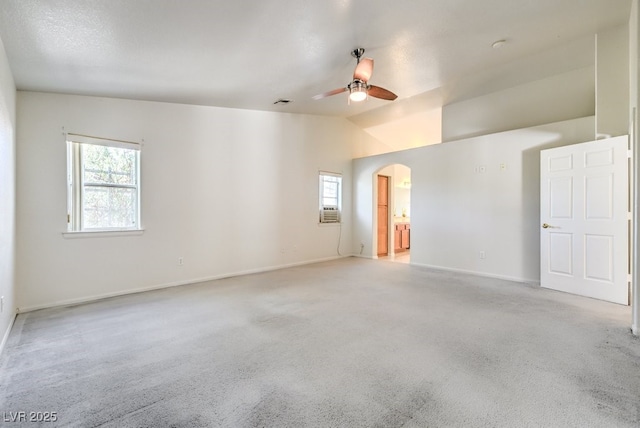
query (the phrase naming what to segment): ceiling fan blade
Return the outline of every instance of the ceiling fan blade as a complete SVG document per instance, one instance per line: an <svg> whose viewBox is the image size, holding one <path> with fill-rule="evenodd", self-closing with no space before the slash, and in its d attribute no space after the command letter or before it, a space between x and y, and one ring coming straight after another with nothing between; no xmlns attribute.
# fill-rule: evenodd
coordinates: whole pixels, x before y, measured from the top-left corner
<svg viewBox="0 0 640 428"><path fill-rule="evenodd" d="M358 79L363 81L368 82L371 77L373 71L373 67L374 61L370 58L363 58L357 65L354 72L354 79Z"/></svg>
<svg viewBox="0 0 640 428"><path fill-rule="evenodd" d="M347 91L347 87L343 87L343 88L334 89L334 90L320 94L316 95L312 97L314 100L318 100L324 98L341 93Z"/></svg>
<svg viewBox="0 0 640 428"><path fill-rule="evenodd" d="M395 100L397 97L397 95L388 90L374 85L370 85L368 92L368 95L373 97L382 99L387 100Z"/></svg>

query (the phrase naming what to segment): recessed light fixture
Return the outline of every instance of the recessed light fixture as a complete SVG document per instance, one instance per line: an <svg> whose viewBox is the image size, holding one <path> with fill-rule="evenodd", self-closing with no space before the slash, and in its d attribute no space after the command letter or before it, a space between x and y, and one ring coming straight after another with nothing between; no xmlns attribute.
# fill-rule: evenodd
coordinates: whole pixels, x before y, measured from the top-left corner
<svg viewBox="0 0 640 428"><path fill-rule="evenodd" d="M506 40L503 39L495 41L492 45L492 48L497 49L498 49L502 47L506 44Z"/></svg>
<svg viewBox="0 0 640 428"><path fill-rule="evenodd" d="M290 99L286 99L282 98L277 100L272 104L287 104L292 102L292 100Z"/></svg>

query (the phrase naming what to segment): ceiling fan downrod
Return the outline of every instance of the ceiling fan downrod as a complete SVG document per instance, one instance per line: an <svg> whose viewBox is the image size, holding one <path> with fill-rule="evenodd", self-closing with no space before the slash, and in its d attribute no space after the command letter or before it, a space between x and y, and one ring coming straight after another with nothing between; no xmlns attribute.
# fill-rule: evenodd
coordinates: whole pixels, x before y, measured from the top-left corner
<svg viewBox="0 0 640 428"><path fill-rule="evenodd" d="M359 63L361 58L365 51L365 49L363 48L355 48L351 53L352 56L357 59L357 64Z"/></svg>

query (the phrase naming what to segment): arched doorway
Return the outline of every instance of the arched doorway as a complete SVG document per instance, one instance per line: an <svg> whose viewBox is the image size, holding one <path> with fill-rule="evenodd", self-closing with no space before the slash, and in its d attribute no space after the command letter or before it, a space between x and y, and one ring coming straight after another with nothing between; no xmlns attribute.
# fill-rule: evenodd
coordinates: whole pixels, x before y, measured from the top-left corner
<svg viewBox="0 0 640 428"><path fill-rule="evenodd" d="M376 171L373 176L374 208L375 222L373 241L377 250L375 256L379 259L404 263L410 263L410 246L411 180L411 169L403 164L391 164Z"/></svg>

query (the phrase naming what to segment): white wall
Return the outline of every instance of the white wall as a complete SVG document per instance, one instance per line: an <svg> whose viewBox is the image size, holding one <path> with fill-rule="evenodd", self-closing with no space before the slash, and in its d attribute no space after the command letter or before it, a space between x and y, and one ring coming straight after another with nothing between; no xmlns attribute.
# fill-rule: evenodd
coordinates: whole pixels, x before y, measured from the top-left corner
<svg viewBox="0 0 640 428"><path fill-rule="evenodd" d="M0 314L0 351L2 350L14 318L16 305L15 298L15 189L16 182L15 171L15 149L16 89L2 42L0 39L0 295L3 299L3 308Z"/></svg>
<svg viewBox="0 0 640 428"><path fill-rule="evenodd" d="M18 180L17 277L20 309L25 310L166 285L183 283L336 257L340 232L342 254L350 254L351 232L349 221L341 228L334 225L318 226L318 170L344 173L344 218L351 219L351 160L356 152L363 151L370 137L345 119L161 103L27 92L18 92ZM66 227L66 178L65 145L62 127L68 132L135 141L145 140L141 159L142 223L145 233L141 236L76 239L63 238ZM178 257L184 257L184 266L177 264Z"/></svg>
<svg viewBox="0 0 640 428"><path fill-rule="evenodd" d="M567 72L543 79L444 106L442 113L442 141L446 142L504 131L524 128L559 121L595 115L595 68L591 66ZM594 139L595 126L589 141Z"/></svg>
<svg viewBox="0 0 640 428"><path fill-rule="evenodd" d="M354 209L353 252L358 254L361 241L364 245L363 257L373 257L376 246L373 226L375 222L373 206L373 175L381 168L398 162L411 168L411 264L422 265L531 282L539 282L539 227L539 154L542 149L592 140L595 120L592 116L583 118L523 129L353 160ZM486 259L480 260L479 251L485 251Z"/></svg>
<svg viewBox="0 0 640 428"><path fill-rule="evenodd" d="M353 142L353 158L365 157L393 151L397 150L389 145L382 142L372 135L367 132L363 132L358 134ZM356 124L357 129L360 129Z"/></svg>
<svg viewBox="0 0 640 428"><path fill-rule="evenodd" d="M624 26L603 31L597 34L596 61L596 135L620 136L628 134L628 119L629 97L629 26Z"/></svg>
<svg viewBox="0 0 640 428"><path fill-rule="evenodd" d="M441 130L442 122L442 108L434 108L406 115L401 118L393 120L373 126L364 128L364 130L378 140L382 142L391 149L383 152L396 151L440 143L442 140Z"/></svg>
<svg viewBox="0 0 640 428"><path fill-rule="evenodd" d="M638 235L638 228L640 224L640 177L639 173L640 155L640 140L638 134L638 124L640 116L638 110L640 103L640 74L639 70L640 48L640 9L638 0L633 0L630 14L629 27L629 82L630 90L629 105L630 111L629 116L631 141L634 155L633 181L634 193L634 207L633 260L632 272L633 276L632 303L632 330L634 334L640 335L640 241Z"/></svg>

